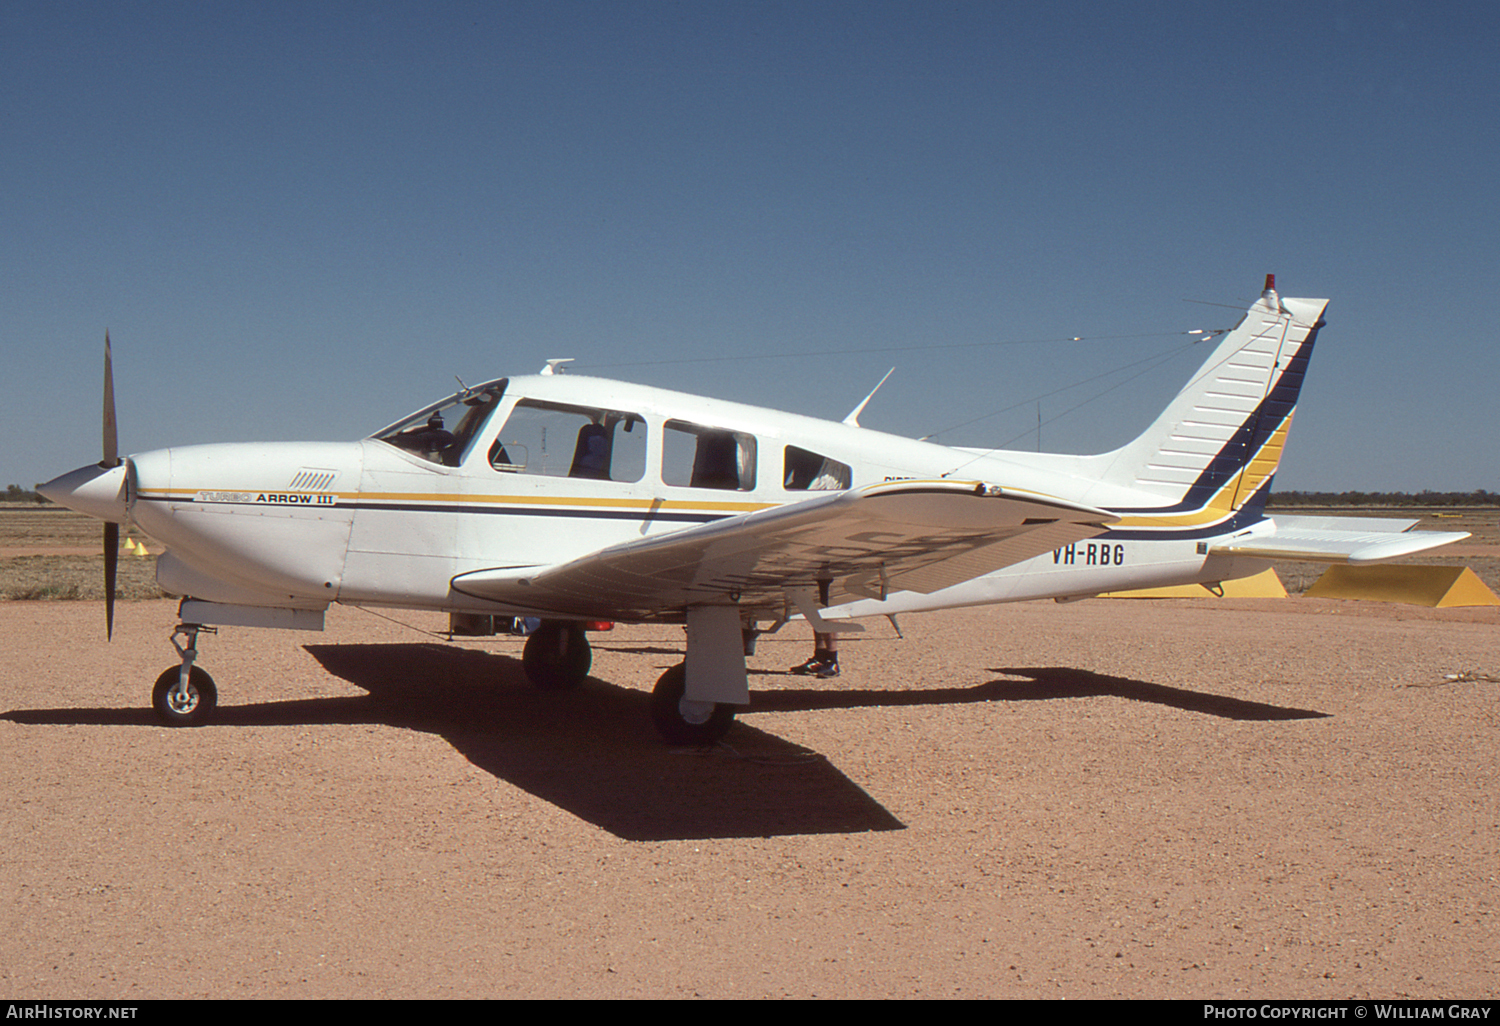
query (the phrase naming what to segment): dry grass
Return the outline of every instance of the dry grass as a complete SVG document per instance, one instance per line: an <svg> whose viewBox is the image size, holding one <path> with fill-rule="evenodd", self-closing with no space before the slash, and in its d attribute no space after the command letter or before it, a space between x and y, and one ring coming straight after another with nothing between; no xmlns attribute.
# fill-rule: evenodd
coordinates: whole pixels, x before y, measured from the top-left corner
<svg viewBox="0 0 1500 1026"><path fill-rule="evenodd" d="M100 522L61 507L28 503L0 503L0 550L33 547L41 549L98 546L102 535Z"/></svg>
<svg viewBox="0 0 1500 1026"><path fill-rule="evenodd" d="M0 553L9 553L0 557L0 600L101 600L104 596L101 524L87 517L58 507L39 507L33 504L0 504ZM118 565L117 594L120 599L157 599L167 595L155 583L155 560L122 552ZM88 549L100 554L86 556Z"/></svg>
<svg viewBox="0 0 1500 1026"><path fill-rule="evenodd" d="M0 599L17 600L102 600L104 596L103 567L102 556L54 556L39 555L0 558ZM155 583L155 560L122 554L118 565L117 597L128 600L161 598L167 596Z"/></svg>

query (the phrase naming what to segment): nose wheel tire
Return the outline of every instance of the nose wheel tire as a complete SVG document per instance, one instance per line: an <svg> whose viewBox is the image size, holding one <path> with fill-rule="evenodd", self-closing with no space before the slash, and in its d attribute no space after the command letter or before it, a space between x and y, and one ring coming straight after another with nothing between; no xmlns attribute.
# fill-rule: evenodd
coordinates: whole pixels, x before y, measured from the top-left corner
<svg viewBox="0 0 1500 1026"><path fill-rule="evenodd" d="M671 744L704 746L711 745L723 738L733 724L737 709L735 705L724 703L692 702L685 698L685 664L678 664L667 670L658 680L651 696L651 711L654 724L663 738Z"/></svg>
<svg viewBox="0 0 1500 1026"><path fill-rule="evenodd" d="M213 680L207 672L196 666L190 669L188 688L185 695L176 694L181 671L181 666L172 666L162 673L155 683L152 696L153 708L160 719L169 726L197 726L207 721L216 706L217 694Z"/></svg>

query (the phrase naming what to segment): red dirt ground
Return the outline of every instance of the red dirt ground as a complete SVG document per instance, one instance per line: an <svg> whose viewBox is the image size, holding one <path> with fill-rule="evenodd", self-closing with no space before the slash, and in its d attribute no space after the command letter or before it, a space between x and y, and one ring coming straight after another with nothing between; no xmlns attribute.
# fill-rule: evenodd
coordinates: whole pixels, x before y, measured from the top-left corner
<svg viewBox="0 0 1500 1026"><path fill-rule="evenodd" d="M334 608L321 635L227 629L201 646L222 698L218 724L190 730L158 727L147 707L150 683L171 661L172 602L123 603L108 646L95 603L0 602L0 647L9 671L0 702L4 853L0 861L0 990L17 998L962 997L1493 998L1500 994L1496 725L1500 611L1290 600L1042 602L903 619L904 642L878 620L866 639L844 643L844 676L824 682L784 674L809 648L798 627L763 640L752 663L754 702L721 747L702 754L661 745L647 721L646 694L658 673L680 658L681 629L633 627L597 635L593 678L575 693L540 694L523 681L517 640L450 644L362 611ZM405 621L436 630L441 620L412 614Z"/></svg>

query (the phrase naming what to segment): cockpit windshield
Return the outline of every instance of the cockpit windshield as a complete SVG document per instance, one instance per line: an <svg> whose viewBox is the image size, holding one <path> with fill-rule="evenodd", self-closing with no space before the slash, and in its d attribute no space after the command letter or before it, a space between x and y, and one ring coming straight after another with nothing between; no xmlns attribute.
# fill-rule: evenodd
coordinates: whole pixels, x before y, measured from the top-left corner
<svg viewBox="0 0 1500 1026"><path fill-rule="evenodd" d="M509 380L501 379L473 388L468 388L426 408L376 433L373 437L443 466L456 466L461 462L474 438L496 408Z"/></svg>

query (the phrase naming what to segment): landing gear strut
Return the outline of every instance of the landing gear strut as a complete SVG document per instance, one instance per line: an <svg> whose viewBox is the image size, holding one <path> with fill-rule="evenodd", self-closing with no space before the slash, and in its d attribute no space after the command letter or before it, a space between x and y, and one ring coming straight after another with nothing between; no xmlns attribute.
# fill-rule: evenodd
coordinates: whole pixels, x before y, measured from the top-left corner
<svg viewBox="0 0 1500 1026"><path fill-rule="evenodd" d="M169 726L196 726L205 722L211 715L217 703L216 688L210 674L194 664L197 654L196 645L199 632L217 633L215 628L194 624L179 624L170 638L181 658L181 665L167 668L157 679L152 694L153 707L160 719ZM178 634L184 635L185 644L178 642Z"/></svg>
<svg viewBox="0 0 1500 1026"><path fill-rule="evenodd" d="M658 731L669 744L708 746L720 741L729 730L740 707L750 703L745 656L748 638L738 610L734 605L704 606L686 608L687 648L686 661L665 671L656 683L651 700L651 714Z"/></svg>

